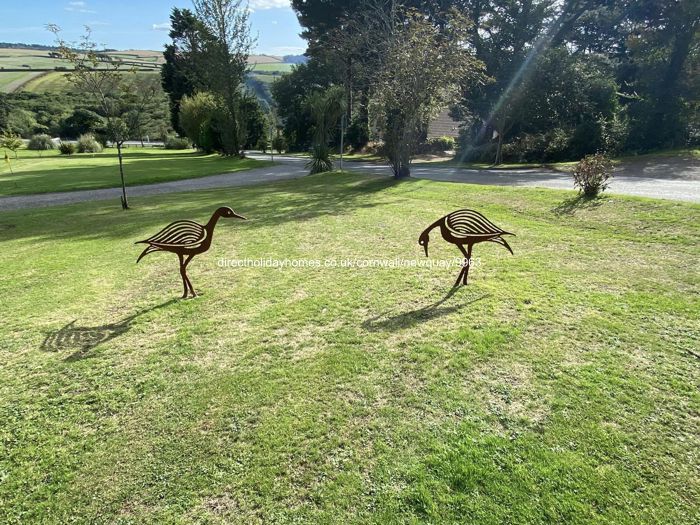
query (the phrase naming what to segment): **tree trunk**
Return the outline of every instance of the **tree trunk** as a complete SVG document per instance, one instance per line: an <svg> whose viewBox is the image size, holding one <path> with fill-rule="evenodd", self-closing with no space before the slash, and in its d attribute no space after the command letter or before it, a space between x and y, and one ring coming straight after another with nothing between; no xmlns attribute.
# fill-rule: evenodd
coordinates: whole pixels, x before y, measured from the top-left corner
<svg viewBox="0 0 700 525"><path fill-rule="evenodd" d="M410 177L410 153L406 147L400 147L398 151L397 165L397 169L395 169L395 178L399 179L406 178Z"/></svg>
<svg viewBox="0 0 700 525"><path fill-rule="evenodd" d="M121 140L116 142L118 152L118 156L120 173L122 190L121 203L124 210L129 209L126 189L125 180L123 170L122 148L122 144Z"/></svg>

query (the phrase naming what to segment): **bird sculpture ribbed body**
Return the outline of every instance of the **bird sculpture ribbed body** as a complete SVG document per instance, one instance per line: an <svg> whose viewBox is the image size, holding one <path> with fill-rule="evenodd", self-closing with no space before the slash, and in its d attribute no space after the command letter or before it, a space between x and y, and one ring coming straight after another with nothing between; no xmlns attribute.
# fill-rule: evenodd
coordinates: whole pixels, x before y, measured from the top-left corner
<svg viewBox="0 0 700 525"><path fill-rule="evenodd" d="M212 215L208 223L204 225L188 220L182 220L173 222L151 237L135 244L144 243L148 245L138 258L137 263L147 254L157 251L168 251L178 255L180 264L180 272L184 287L183 300L191 293L192 297L196 297L197 295L186 273L187 266L195 255L205 252L210 248L213 236L213 231L220 217L244 219L246 218L236 213L229 207L220 207Z"/></svg>
<svg viewBox="0 0 700 525"><path fill-rule="evenodd" d="M436 228L440 228L440 232L444 240L457 246L465 257L463 266L454 286L459 286L460 280L464 286L467 282L473 245L480 242L489 241L502 245L513 254L512 250L502 235L515 235L505 231L496 226L480 213L470 209L462 209L453 212L437 220L422 232L419 238L419 245L424 247L426 256L428 256L429 233Z"/></svg>

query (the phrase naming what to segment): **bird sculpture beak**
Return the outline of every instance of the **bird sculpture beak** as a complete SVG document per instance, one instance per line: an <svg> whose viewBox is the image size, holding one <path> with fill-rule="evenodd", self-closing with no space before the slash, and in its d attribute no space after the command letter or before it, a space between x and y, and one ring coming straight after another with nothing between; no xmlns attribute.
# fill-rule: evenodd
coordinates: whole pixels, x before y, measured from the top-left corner
<svg viewBox="0 0 700 525"><path fill-rule="evenodd" d="M248 220L243 216L239 215L235 213L234 212L234 217L237 218L244 220Z"/></svg>
<svg viewBox="0 0 700 525"><path fill-rule="evenodd" d="M426 243L424 244L424 248L425 252L427 258L428 256L428 243Z"/></svg>

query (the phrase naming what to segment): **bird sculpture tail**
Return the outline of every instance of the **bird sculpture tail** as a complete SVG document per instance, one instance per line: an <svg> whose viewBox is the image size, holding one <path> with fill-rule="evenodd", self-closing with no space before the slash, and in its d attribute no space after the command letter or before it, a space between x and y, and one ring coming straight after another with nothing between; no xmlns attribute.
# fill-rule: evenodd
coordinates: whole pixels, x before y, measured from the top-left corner
<svg viewBox="0 0 700 525"><path fill-rule="evenodd" d="M145 256L150 253L158 250L160 249L154 246L150 245L141 253L136 262L137 263Z"/></svg>
<svg viewBox="0 0 700 525"><path fill-rule="evenodd" d="M492 239L489 241L494 242L503 246L510 251L511 254L514 255L513 251L509 245L506 240L501 237L496 237ZM509 235L513 235L515 234L511 234Z"/></svg>

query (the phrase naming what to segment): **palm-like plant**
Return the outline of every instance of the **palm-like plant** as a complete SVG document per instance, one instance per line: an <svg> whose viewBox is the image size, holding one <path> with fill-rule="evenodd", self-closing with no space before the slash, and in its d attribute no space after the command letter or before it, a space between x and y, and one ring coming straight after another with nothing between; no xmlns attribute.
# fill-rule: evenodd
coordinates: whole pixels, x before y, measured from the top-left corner
<svg viewBox="0 0 700 525"><path fill-rule="evenodd" d="M313 144L311 159L306 166L312 174L330 171L333 169L333 163L330 157L330 148L328 144L332 130L337 123L344 110L344 89L340 86L334 86L323 92L315 92L307 98L307 105L314 123Z"/></svg>

